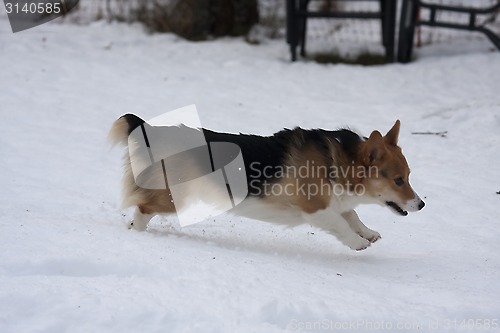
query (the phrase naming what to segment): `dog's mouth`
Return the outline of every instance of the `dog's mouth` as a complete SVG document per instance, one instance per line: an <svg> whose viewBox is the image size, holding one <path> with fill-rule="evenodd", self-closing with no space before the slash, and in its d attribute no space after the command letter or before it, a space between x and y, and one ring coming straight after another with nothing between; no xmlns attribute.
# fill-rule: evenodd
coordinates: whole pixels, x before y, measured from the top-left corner
<svg viewBox="0 0 500 333"><path fill-rule="evenodd" d="M404 210L398 205L394 202L390 201L388 201L385 203L397 213L403 216L407 216L408 214L408 212Z"/></svg>

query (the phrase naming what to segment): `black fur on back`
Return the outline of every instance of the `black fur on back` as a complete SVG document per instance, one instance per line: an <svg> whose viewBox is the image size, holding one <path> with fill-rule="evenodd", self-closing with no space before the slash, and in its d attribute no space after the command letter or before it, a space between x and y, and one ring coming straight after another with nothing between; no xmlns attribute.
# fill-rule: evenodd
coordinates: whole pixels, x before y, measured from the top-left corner
<svg viewBox="0 0 500 333"><path fill-rule="evenodd" d="M285 129L271 136L265 137L256 135L220 133L205 129L203 131L207 142L229 142L237 144L241 150L247 174L247 181L249 185L251 181L261 186L265 183L273 183L277 179L267 178L263 170L267 167L270 171L285 166L290 155L291 149L298 150L307 145L312 144L318 149L325 154L325 159L329 159L331 155L329 151L330 143L335 141L339 143L343 151L349 156L354 158L356 150L362 139L359 135L347 129L343 129L336 131L328 131L320 129L306 130L298 127L292 130ZM255 186L249 186L249 195L258 195Z"/></svg>
<svg viewBox="0 0 500 333"><path fill-rule="evenodd" d="M119 118L123 118L127 121L128 125L128 131L127 135L129 135L138 127L145 123L145 121L139 117L133 114L126 114L122 116Z"/></svg>
<svg viewBox="0 0 500 333"><path fill-rule="evenodd" d="M259 185L266 181L269 183L270 179L267 179L261 171L266 166L273 168L277 166L283 165L288 149L289 142L286 135L281 132L269 137L265 137L256 135L219 133L204 129L203 130L207 143L214 142L229 142L237 144L241 150L245 166L248 185L252 181L258 180ZM256 194L251 191L252 187L249 185L249 195Z"/></svg>
<svg viewBox="0 0 500 333"><path fill-rule="evenodd" d="M342 148L343 152L353 159L356 157L357 150L360 143L364 141L364 139L354 132L350 130L346 129L342 129L335 131L326 131L320 130L326 133L326 135L331 137L338 141Z"/></svg>

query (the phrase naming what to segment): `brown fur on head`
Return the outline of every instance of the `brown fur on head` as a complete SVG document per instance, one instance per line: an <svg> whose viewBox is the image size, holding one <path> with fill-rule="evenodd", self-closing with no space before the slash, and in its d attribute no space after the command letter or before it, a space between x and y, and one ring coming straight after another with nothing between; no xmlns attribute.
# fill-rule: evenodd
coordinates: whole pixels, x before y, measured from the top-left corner
<svg viewBox="0 0 500 333"><path fill-rule="evenodd" d="M400 127L400 122L398 119L384 137L379 131L373 131L370 136L364 143L360 151L364 165L372 171L365 183L367 191L370 195L383 203L395 203L400 207L406 207L410 201L416 200L417 196L410 185L409 180L410 169L400 147L397 145ZM411 210L411 206L406 208Z"/></svg>

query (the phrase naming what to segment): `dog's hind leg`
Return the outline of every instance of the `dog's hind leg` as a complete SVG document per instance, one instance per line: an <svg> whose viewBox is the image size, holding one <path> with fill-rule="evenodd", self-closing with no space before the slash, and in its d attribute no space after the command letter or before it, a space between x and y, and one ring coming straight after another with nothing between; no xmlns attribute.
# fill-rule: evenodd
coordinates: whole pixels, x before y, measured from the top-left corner
<svg viewBox="0 0 500 333"><path fill-rule="evenodd" d="M345 212L340 215L346 220L353 231L363 238L373 243L380 239L381 235L377 232L369 228L364 225L355 211L351 210L352 211Z"/></svg>

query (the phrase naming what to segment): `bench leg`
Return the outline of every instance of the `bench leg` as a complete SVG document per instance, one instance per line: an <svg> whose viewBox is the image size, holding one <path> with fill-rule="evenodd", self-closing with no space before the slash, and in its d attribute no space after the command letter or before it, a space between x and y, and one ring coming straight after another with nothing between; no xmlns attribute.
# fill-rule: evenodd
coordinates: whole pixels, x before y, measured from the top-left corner
<svg viewBox="0 0 500 333"><path fill-rule="evenodd" d="M411 60L414 41L415 28L417 15L419 9L419 5L418 0L403 0L401 12L400 23L397 60L402 63L407 63Z"/></svg>
<svg viewBox="0 0 500 333"><path fill-rule="evenodd" d="M296 61L297 57L296 53L296 49L298 42L298 28L297 23L298 25L296 5L296 0L287 0L286 4L287 30L287 41L289 45L290 49L291 57L291 61Z"/></svg>
<svg viewBox="0 0 500 333"><path fill-rule="evenodd" d="M300 50L300 55L305 58L306 48L306 44L307 22L307 17L301 17L300 19L299 28ZM309 0L300 0L299 11L303 12L307 11Z"/></svg>
<svg viewBox="0 0 500 333"><path fill-rule="evenodd" d="M382 44L384 45L386 52L386 59L389 63L394 61L395 26L396 22L396 9L397 3L392 0L380 0L381 15L382 17L381 21L382 33Z"/></svg>

